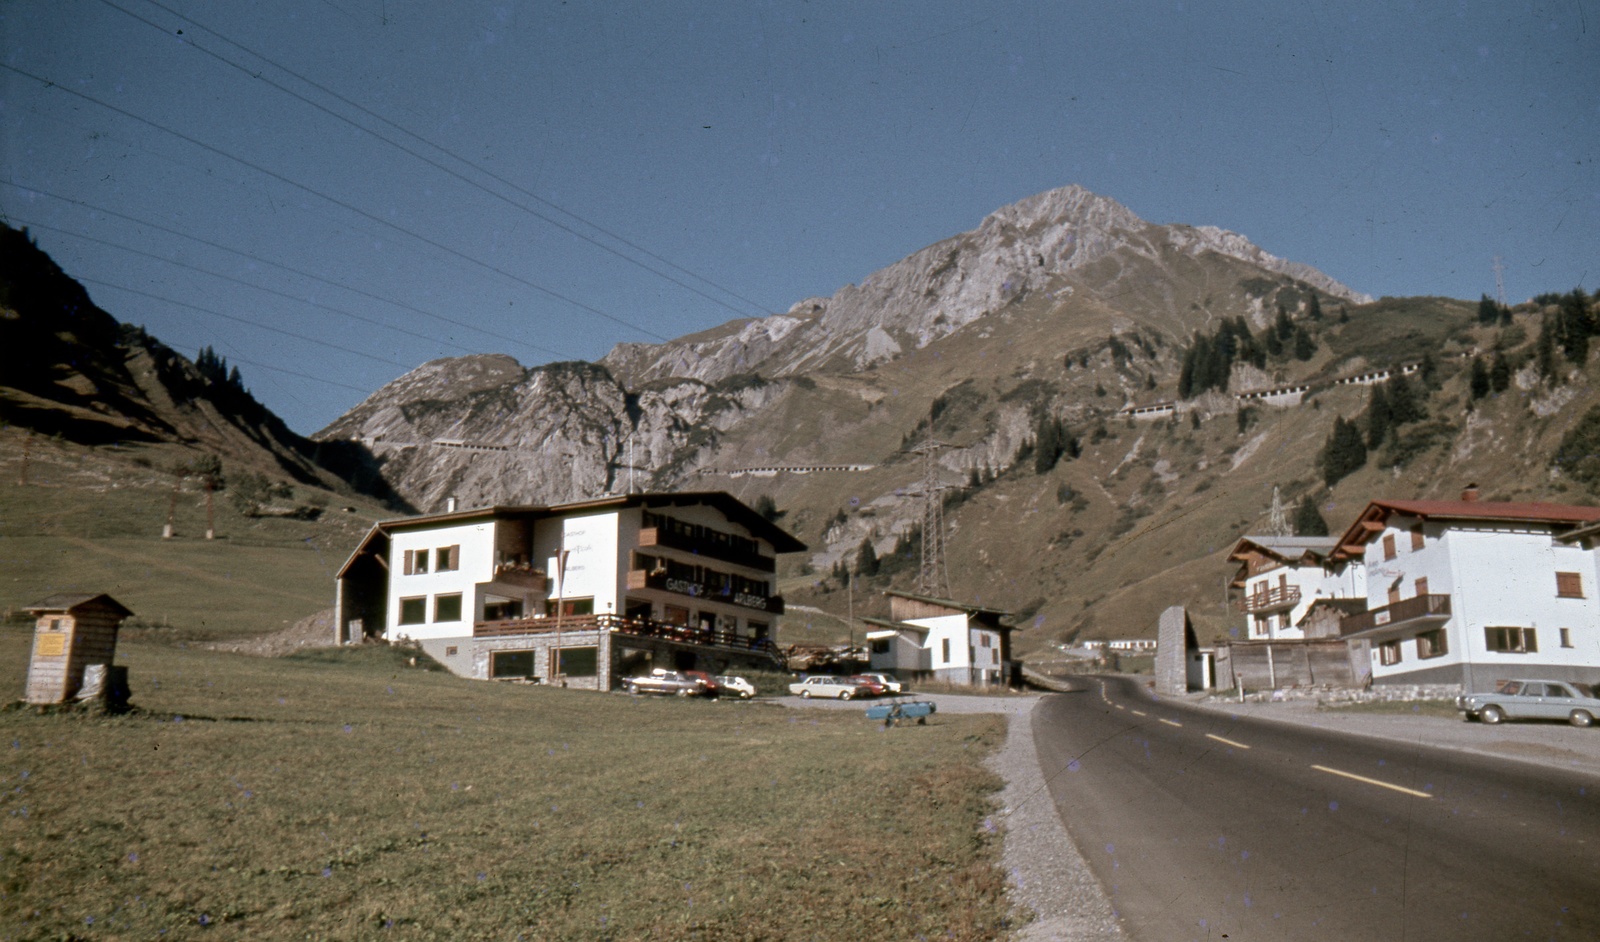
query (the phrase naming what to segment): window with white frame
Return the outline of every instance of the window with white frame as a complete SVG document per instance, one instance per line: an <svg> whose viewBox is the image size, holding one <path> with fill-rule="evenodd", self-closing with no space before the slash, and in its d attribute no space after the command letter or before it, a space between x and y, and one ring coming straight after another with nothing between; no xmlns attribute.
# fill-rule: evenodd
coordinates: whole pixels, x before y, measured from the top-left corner
<svg viewBox="0 0 1600 942"><path fill-rule="evenodd" d="M1387 666L1398 664L1402 659L1400 640L1394 640L1380 643L1377 647L1377 653L1381 664Z"/></svg>

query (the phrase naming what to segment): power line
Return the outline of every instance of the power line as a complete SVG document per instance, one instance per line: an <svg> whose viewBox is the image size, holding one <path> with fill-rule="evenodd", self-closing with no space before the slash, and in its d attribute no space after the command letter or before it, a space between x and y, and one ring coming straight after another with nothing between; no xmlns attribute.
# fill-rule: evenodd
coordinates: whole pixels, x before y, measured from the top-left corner
<svg viewBox="0 0 1600 942"><path fill-rule="evenodd" d="M471 353L472 349L434 337L386 324L381 321L335 307L315 302L275 289L253 284L238 278L204 269L187 263L99 238L23 219L15 220L31 228L49 231L84 240L186 269L323 310L342 315L381 328Z"/></svg>
<svg viewBox="0 0 1600 942"><path fill-rule="evenodd" d="M289 68L154 0L145 0L150 4L296 79L310 87L431 148L532 200L557 211L658 262L714 288L749 305L763 315L773 313L760 304L662 257L623 237L530 192L517 184L386 118ZM483 185L466 176L332 110L185 37L183 42L191 48L301 101L475 188L575 237L741 316L750 314L678 279L655 269L595 239ZM109 0L100 0L107 5L171 38L171 31Z"/></svg>
<svg viewBox="0 0 1600 942"><path fill-rule="evenodd" d="M380 363L410 369L404 364L376 356L364 351L343 347L326 341L236 316L222 313L212 309L126 286L87 277L80 276L75 279L81 282L137 295L161 302L188 308L213 316L247 325L367 359Z"/></svg>
<svg viewBox="0 0 1600 942"><path fill-rule="evenodd" d="M389 298L309 272L266 259L173 229L152 221L125 214L77 199L7 180L0 182L17 189L39 194L200 244L263 265L275 268L383 303L421 315L440 322L476 332L483 335L563 359L579 359L574 356L432 312L401 301ZM457 348L471 351L466 346Z"/></svg>
<svg viewBox="0 0 1600 942"><path fill-rule="evenodd" d="M669 342L668 338L590 305L505 271L432 239L375 215L337 198L321 192L268 169L84 93L0 61L0 68L40 83L45 86L84 100L239 164L325 201L536 291L585 311L663 342Z"/></svg>

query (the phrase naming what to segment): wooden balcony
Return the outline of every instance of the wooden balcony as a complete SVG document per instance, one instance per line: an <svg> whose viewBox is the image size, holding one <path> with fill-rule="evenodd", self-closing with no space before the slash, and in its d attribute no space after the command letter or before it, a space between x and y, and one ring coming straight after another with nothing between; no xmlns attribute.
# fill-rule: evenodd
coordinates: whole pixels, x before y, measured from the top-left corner
<svg viewBox="0 0 1600 942"><path fill-rule="evenodd" d="M492 581L498 584L515 587L542 593L548 591L548 576L544 571L528 567L509 564L496 565Z"/></svg>
<svg viewBox="0 0 1600 942"><path fill-rule="evenodd" d="M1430 594L1410 598L1362 613L1345 617L1340 623L1340 636L1344 637L1393 629L1423 627L1441 624L1449 619L1452 614L1450 595Z"/></svg>
<svg viewBox="0 0 1600 942"><path fill-rule="evenodd" d="M1236 610L1253 615L1270 613L1291 609L1300 602L1302 595L1300 587L1291 585L1271 588L1244 596L1235 603Z"/></svg>
<svg viewBox="0 0 1600 942"><path fill-rule="evenodd" d="M767 573L775 572L776 566L774 558L746 551L729 543L712 538L697 538L662 527L645 527L640 530L639 547L661 547L675 549Z"/></svg>
<svg viewBox="0 0 1600 942"><path fill-rule="evenodd" d="M751 637L728 631L670 624L654 620L602 614L564 617L558 621L555 617L531 618L475 623L473 634L475 638L526 636L551 636L557 634L603 631L644 638L653 638L677 643L776 655L775 643L769 637Z"/></svg>
<svg viewBox="0 0 1600 942"><path fill-rule="evenodd" d="M714 602L722 602L771 614L782 614L784 610L784 601L781 596L770 596L740 592L725 592L691 580L672 577L664 572L631 569L628 573L627 589L631 590L652 589Z"/></svg>

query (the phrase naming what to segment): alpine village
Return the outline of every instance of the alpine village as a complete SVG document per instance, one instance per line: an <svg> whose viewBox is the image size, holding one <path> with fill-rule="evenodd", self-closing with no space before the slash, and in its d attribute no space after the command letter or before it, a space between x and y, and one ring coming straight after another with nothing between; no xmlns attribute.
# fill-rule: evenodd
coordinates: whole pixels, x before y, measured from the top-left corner
<svg viewBox="0 0 1600 942"><path fill-rule="evenodd" d="M1583 685L1600 679L1600 363L1600 297L1559 284L1530 299L1369 296L1212 226L1147 223L1113 200L1070 185L996 210L976 225L821 298L661 344L621 343L600 360L527 366L493 350L418 365L309 438L293 432L251 394L238 366L208 347L193 361L100 306L21 229L0 230L0 457L8 743L0 849L0 938L145 938L219 931L240 938L823 938L1001 938L1027 923L1003 856L1002 774L984 763L1008 739L1005 713L962 712L962 701L1105 689L1083 678L1123 677L1149 697L1229 705L1330 704L1434 710L1460 723L1455 701L1524 678Z"/></svg>

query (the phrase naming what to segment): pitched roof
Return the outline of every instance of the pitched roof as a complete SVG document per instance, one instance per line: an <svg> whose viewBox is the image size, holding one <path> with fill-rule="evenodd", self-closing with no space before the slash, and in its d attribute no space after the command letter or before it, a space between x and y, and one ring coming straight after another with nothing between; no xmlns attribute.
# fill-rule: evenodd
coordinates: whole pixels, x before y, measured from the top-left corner
<svg viewBox="0 0 1600 942"><path fill-rule="evenodd" d="M30 605L25 610L36 615L52 612L69 612L94 602L118 612L124 617L130 616L134 613L105 593L57 593Z"/></svg>
<svg viewBox="0 0 1600 942"><path fill-rule="evenodd" d="M1366 545L1384 529L1389 516L1396 513L1426 520L1539 523L1560 526L1577 526L1600 522L1600 507L1533 502L1492 502L1473 500L1373 500L1339 539L1333 558L1346 559L1362 555Z"/></svg>
<svg viewBox="0 0 1600 942"><path fill-rule="evenodd" d="M1323 558L1338 545L1338 540L1332 536L1320 537L1304 537L1265 535L1248 535L1241 538L1229 557L1230 560L1243 559L1241 555L1246 545L1257 547L1283 560L1299 559L1308 551Z"/></svg>
<svg viewBox="0 0 1600 942"><path fill-rule="evenodd" d="M959 611L964 611L970 614L987 614L1005 617L1014 614L1009 611L985 607L944 598L921 595L904 591L891 589L884 592L886 596L898 597L914 601L942 606Z"/></svg>

